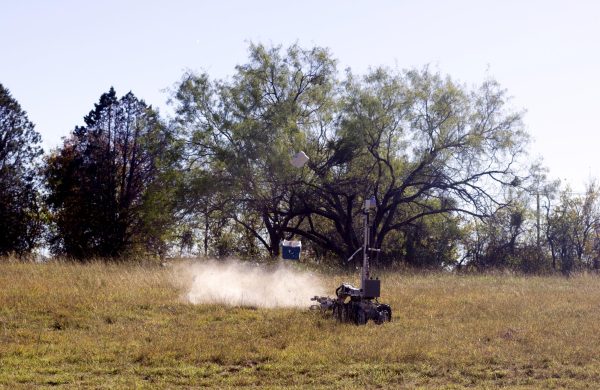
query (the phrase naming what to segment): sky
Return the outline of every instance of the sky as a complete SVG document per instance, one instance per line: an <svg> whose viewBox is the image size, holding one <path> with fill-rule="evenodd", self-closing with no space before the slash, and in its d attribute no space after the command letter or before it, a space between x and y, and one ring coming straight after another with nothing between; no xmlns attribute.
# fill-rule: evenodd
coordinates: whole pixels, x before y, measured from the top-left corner
<svg viewBox="0 0 600 390"><path fill-rule="evenodd" d="M600 178L600 106L600 1L475 0L367 1L338 0L266 1L105 0L101 1L0 0L0 81L21 105L42 136L45 151L55 149L92 108L102 94L113 85L120 97L130 91L169 116L169 91L187 70L206 72L214 78L225 78L233 74L235 65L246 62L249 42L286 46L295 43L307 48L315 46L327 47L338 61L339 70L350 67L355 74L363 74L373 67L382 66L398 69L429 67L468 86L475 86L489 78L496 79L512 98L510 104L513 109L526 111L524 121L532 140L528 158L532 161L542 158L552 178L558 178L578 192L593 178Z"/></svg>

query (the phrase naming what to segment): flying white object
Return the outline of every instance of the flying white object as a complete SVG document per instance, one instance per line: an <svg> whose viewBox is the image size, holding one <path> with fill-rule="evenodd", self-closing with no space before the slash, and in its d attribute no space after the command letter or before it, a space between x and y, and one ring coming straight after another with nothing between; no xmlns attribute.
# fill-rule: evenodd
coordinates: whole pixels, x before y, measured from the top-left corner
<svg viewBox="0 0 600 390"><path fill-rule="evenodd" d="M302 150L294 155L291 161L291 163L294 167L298 168L302 168L306 163L309 159L309 158Z"/></svg>

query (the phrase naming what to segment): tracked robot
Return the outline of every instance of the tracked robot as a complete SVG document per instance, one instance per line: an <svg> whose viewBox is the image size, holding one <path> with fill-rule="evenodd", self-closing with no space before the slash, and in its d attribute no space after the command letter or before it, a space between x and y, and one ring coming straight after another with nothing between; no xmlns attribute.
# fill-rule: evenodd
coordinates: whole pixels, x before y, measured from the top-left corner
<svg viewBox="0 0 600 390"><path fill-rule="evenodd" d="M363 215L364 219L364 244L347 261L351 261L353 257L362 251L363 257L363 261L361 273L361 283L360 288L344 283L337 288L335 298L316 296L310 299L317 302L312 308L327 311L331 310L335 319L341 322L345 322L354 323L358 325L365 325L370 319L379 325L392 320L392 311L390 305L379 302L381 282L378 278L374 279L370 276L370 254L379 252L380 249L370 248L370 221L369 223L370 210L375 207L375 198L365 200Z"/></svg>

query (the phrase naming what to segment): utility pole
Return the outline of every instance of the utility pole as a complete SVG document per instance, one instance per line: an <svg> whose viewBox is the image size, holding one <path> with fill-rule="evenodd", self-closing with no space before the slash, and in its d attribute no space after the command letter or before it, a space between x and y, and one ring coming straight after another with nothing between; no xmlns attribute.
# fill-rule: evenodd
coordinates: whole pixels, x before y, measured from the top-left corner
<svg viewBox="0 0 600 390"><path fill-rule="evenodd" d="M539 191L537 192L536 193L536 220L537 240L537 246L539 250L540 244L540 195Z"/></svg>

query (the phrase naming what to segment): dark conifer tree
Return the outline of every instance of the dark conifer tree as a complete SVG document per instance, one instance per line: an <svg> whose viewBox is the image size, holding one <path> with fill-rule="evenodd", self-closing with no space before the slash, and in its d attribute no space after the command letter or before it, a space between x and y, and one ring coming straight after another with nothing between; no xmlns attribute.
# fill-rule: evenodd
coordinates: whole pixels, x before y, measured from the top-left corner
<svg viewBox="0 0 600 390"><path fill-rule="evenodd" d="M150 229L148 220L150 213L148 207L157 191L150 193L149 189L156 189L163 175L169 149L173 143L167 130L154 110L130 93L119 99L112 87L107 93L103 94L91 112L84 117L85 126L76 127L71 136L65 140L63 146L49 157L46 172L49 189L48 203L53 214L54 230L51 240L51 247L54 253L81 259L96 257L115 258L139 249L146 249L160 240L161 231ZM167 212L168 206L160 210Z"/></svg>
<svg viewBox="0 0 600 390"><path fill-rule="evenodd" d="M0 255L6 255L12 253L22 255L31 251L36 245L41 234L42 228L39 216L38 197L37 163L42 151L40 144L41 138L19 104L4 86L0 83Z"/></svg>

